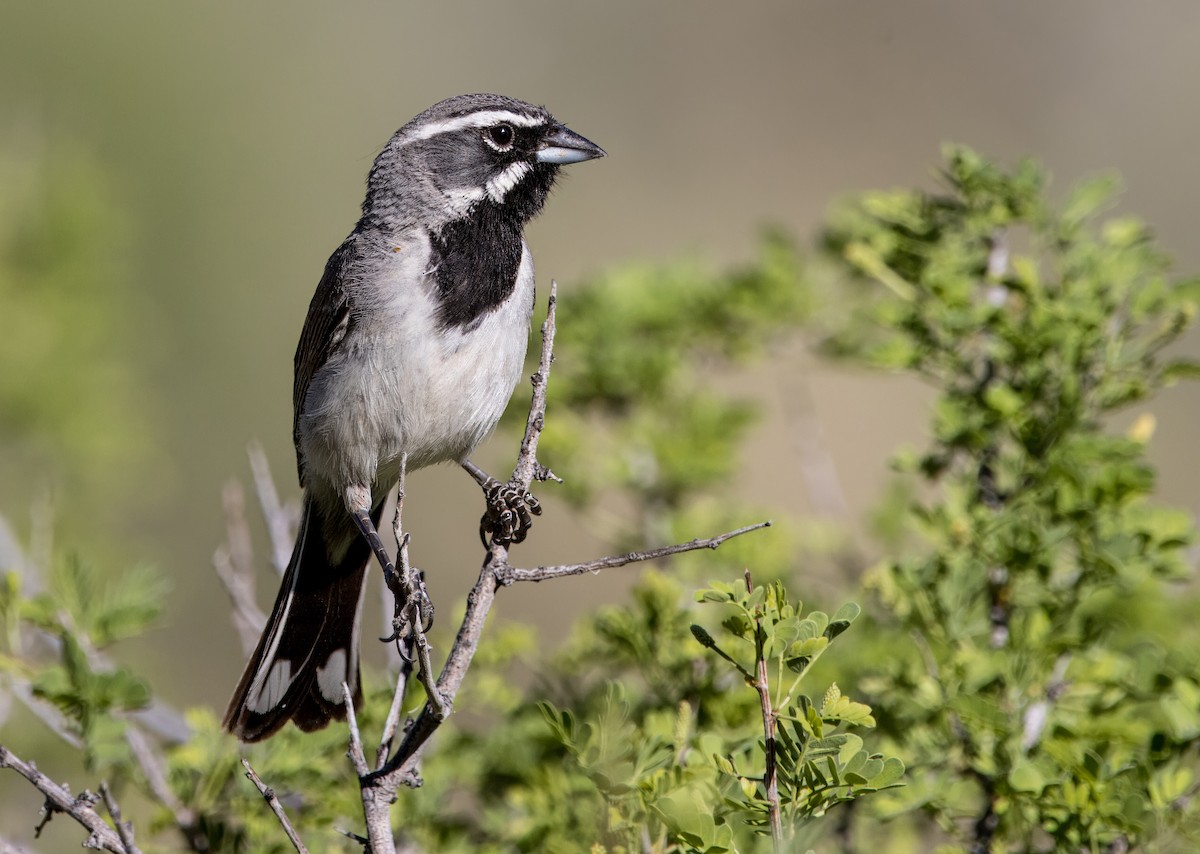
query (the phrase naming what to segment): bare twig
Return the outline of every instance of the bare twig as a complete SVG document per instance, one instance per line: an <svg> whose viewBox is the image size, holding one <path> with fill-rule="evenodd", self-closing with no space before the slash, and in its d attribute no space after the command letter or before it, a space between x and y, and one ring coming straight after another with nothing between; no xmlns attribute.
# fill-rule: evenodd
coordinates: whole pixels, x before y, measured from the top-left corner
<svg viewBox="0 0 1200 854"><path fill-rule="evenodd" d="M150 742L138 726L126 726L126 740L139 767L142 771L151 792L161 805L168 809L174 817L176 825L190 843L198 839L197 816L195 812L182 804L171 789L166 778L165 762L162 756Z"/></svg>
<svg viewBox="0 0 1200 854"><path fill-rule="evenodd" d="M238 573L249 580L250 588L253 593L253 576L254 570L253 545L246 513L244 488L237 479L229 479L222 491L222 500L226 524L228 559Z"/></svg>
<svg viewBox="0 0 1200 854"><path fill-rule="evenodd" d="M548 380L553 360L553 347L556 330L557 282L552 280L548 301L547 316L541 327L542 348L537 372L531 377L532 391L529 413L513 476L513 480L527 490L534 479L557 479L549 469L539 464L537 460L537 450L541 432L544 428L547 399Z"/></svg>
<svg viewBox="0 0 1200 854"><path fill-rule="evenodd" d="M400 479L396 484L396 512L392 520L392 532L396 537L396 560L400 567L398 578L401 584L400 594L391 590L397 601L392 628L396 638L396 652L401 664L396 673L396 685L391 695L391 704L376 751L376 770L384 767L395 741L409 676L413 674L413 664L418 656L416 649L420 646L424 652L420 657L421 677L427 696L435 696L430 692L433 680L428 644L425 640L426 614L422 613L425 600L425 589L419 578L414 579L413 567L408 558L409 537L404 531L404 490L407 484L408 455L404 455L400 462ZM403 608L409 606L413 631L402 631L403 627L395 618ZM384 582L390 585L392 580L385 577Z"/></svg>
<svg viewBox="0 0 1200 854"><path fill-rule="evenodd" d="M255 647L267 617L256 603L252 546L245 514L245 497L241 484L231 479L223 489L223 503L225 512L228 543L213 554L213 566L233 605L233 621L244 651L248 655Z"/></svg>
<svg viewBox="0 0 1200 854"><path fill-rule="evenodd" d="M774 853L781 854L784 850L780 800L778 788L776 753L776 714L772 707L765 651L765 637L760 616L755 613L756 676L754 686L759 696L764 730L765 762L763 779ZM747 593L753 593L753 584L749 570L745 570L744 576Z"/></svg>
<svg viewBox="0 0 1200 854"><path fill-rule="evenodd" d="M350 744L348 755L359 779L361 795L367 832L367 838L364 848L372 854L396 854L395 841L391 831L390 807L399 788L399 781L383 778L374 778L367 764L353 703L353 698L348 685L343 683L343 696L347 711L347 722L350 733Z"/></svg>
<svg viewBox="0 0 1200 854"><path fill-rule="evenodd" d="M392 700L376 753L376 769L383 769L394 743L403 708L403 701L416 658L414 648L414 637L412 632L406 632L396 641L397 645L399 664L394 687ZM394 524L398 541L403 541L407 552L407 537L401 533L401 508L403 496L403 482L398 491L397 511Z"/></svg>
<svg viewBox="0 0 1200 854"><path fill-rule="evenodd" d="M260 444L253 442L246 448L257 494L270 541L273 566L281 576L285 571L290 559L296 532L298 514L294 506L282 503L279 498L266 456Z"/></svg>
<svg viewBox="0 0 1200 854"><path fill-rule="evenodd" d="M100 785L100 794L107 808L115 828L127 854L142 854L135 844L133 828L131 824L122 820L120 808L107 783L103 781Z"/></svg>
<svg viewBox="0 0 1200 854"><path fill-rule="evenodd" d="M412 650L417 660L417 674L435 713L444 719L449 713L450 707L438 691L434 680L428 640L425 635L425 628L431 621L432 615L426 608L427 596L422 582L412 568L409 558L410 537L403 531L403 503L406 484L407 454L401 457L394 522L394 531L397 542L397 560L392 574L385 573L385 580L395 599L392 639L400 646L407 645L412 659ZM408 674L402 669L397 680L397 691L402 691L400 676L407 682ZM385 724L384 740L390 740Z"/></svg>
<svg viewBox="0 0 1200 854"><path fill-rule="evenodd" d="M256 602L255 570L252 540L246 514L245 490L237 480L230 480L222 491L226 519L227 543L214 554L213 566L233 605L233 621L244 651L248 655L256 646L267 617ZM294 507L281 502L264 452L258 443L250 443L247 451L257 497L270 542L271 563L278 573L283 574L290 560L297 521L297 513Z"/></svg>
<svg viewBox="0 0 1200 854"><path fill-rule="evenodd" d="M87 791L74 797L66 786L58 784L39 771L33 763L26 763L5 747L0 744L0 768L12 768L34 786L45 798L46 817L43 821L43 826L52 814L60 812L69 816L90 832L84 847L101 848L114 854L133 854L137 849L128 849L119 835L94 809L99 797Z"/></svg>
<svg viewBox="0 0 1200 854"><path fill-rule="evenodd" d="M247 759L243 757L241 762L246 771L247 776L254 784L268 804L298 854L308 854L308 850L294 828L273 789L266 785L256 773Z"/></svg>
<svg viewBox="0 0 1200 854"><path fill-rule="evenodd" d="M557 578L588 573L595 573L608 568L613 568L637 562L643 562L685 552L703 549L716 549L727 540L771 525L770 520L736 529L711 538L695 539L689 542L621 555L601 558L574 564L522 568L512 567L506 564L497 570L497 582L503 585L519 582L539 582Z"/></svg>
<svg viewBox="0 0 1200 854"><path fill-rule="evenodd" d="M370 769L367 764L364 750L353 701L353 695L347 683L343 683L343 697L347 713L347 723L351 739L348 754L356 772L361 777L367 775Z"/></svg>
<svg viewBox="0 0 1200 854"><path fill-rule="evenodd" d="M817 515L833 519L849 519L851 514L833 455L829 447L821 421L817 413L809 378L813 372L802 367L787 374L787 387L781 397L790 429L789 433L799 469L799 478L813 512Z"/></svg>
<svg viewBox="0 0 1200 854"><path fill-rule="evenodd" d="M397 674L392 700L376 754L376 769L382 769L385 764L393 746L403 707L403 700L415 658L411 633L406 635L398 641L401 650L399 670Z"/></svg>

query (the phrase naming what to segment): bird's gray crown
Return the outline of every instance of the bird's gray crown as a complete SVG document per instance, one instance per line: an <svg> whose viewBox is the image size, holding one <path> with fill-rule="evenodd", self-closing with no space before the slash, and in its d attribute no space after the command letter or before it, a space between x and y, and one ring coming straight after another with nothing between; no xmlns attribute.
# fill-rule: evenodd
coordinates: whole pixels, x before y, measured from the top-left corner
<svg viewBox="0 0 1200 854"><path fill-rule="evenodd" d="M397 131L376 160L369 178L362 225L391 229L416 225L433 229L464 218L483 205L497 206L521 224L539 212L561 165L603 155L602 150L560 125L545 108L498 94L471 94L445 99L419 114Z"/></svg>
<svg viewBox="0 0 1200 854"><path fill-rule="evenodd" d="M397 132L396 138L403 144L465 129L482 128L495 124L508 123L519 127L534 128L551 126L556 122L545 108L502 95L480 93L455 96L436 103L416 116Z"/></svg>

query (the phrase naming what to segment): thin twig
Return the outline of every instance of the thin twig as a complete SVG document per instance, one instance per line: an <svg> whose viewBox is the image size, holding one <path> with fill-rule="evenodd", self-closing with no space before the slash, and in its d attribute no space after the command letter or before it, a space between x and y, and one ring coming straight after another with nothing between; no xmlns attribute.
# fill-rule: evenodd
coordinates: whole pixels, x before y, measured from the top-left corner
<svg viewBox="0 0 1200 854"><path fill-rule="evenodd" d="M238 574L250 580L251 590L254 569L253 546L246 511L244 490L240 482L235 479L229 479L222 490L222 502L225 515L227 539L227 545L229 560Z"/></svg>
<svg viewBox="0 0 1200 854"><path fill-rule="evenodd" d="M397 677L390 708L376 753L376 771L383 768L391 751L399 725L408 678L411 674L413 657L411 646L411 636L407 636L400 641L405 651Z"/></svg>
<svg viewBox="0 0 1200 854"><path fill-rule="evenodd" d="M120 808L107 783L103 781L100 785L100 794L107 808L115 828L127 854L141 854L134 840L134 832L131 824L122 820Z"/></svg>
<svg viewBox="0 0 1200 854"><path fill-rule="evenodd" d="M259 443L253 442L246 448L257 495L271 545L272 562L277 572L281 575L286 571L295 539L298 515L294 506L285 504L280 501L265 453Z"/></svg>
<svg viewBox="0 0 1200 854"><path fill-rule="evenodd" d="M69 816L90 832L84 847L102 848L115 854L130 854L116 831L93 808L99 798L86 790L78 796L73 796L66 787L55 782L39 771L33 763L26 763L5 747L0 744L0 768L12 768L34 786L45 798L46 821L53 813L60 812Z"/></svg>
<svg viewBox="0 0 1200 854"><path fill-rule="evenodd" d="M414 651L418 666L417 674L435 711L444 718L449 712L449 706L437 692L430 657L430 646L425 635L425 629L432 619L432 613L427 608L428 599L423 582L414 571L409 560L410 537L403 531L403 502L406 483L407 454L401 456L393 527L397 545L396 565L387 564L384 568L385 582L394 598L392 626L394 631L388 640L397 644L397 648L407 646L410 660ZM397 692L406 686L408 675L402 668L397 679ZM385 723L385 738L388 738L388 727Z"/></svg>
<svg viewBox="0 0 1200 854"><path fill-rule="evenodd" d="M224 487L222 495L226 519L227 545L221 547L213 554L213 566L233 605L233 622L244 652L248 655L256 647L259 636L266 621L266 616L256 603L252 548L248 525L245 516L245 497L241 485L235 480L231 480Z"/></svg>
<svg viewBox="0 0 1200 854"><path fill-rule="evenodd" d="M343 697L347 714L347 723L351 739L348 753L357 774L361 777L369 774L369 768L366 761L364 750L353 701L353 696L347 683L343 683Z"/></svg>
<svg viewBox="0 0 1200 854"><path fill-rule="evenodd" d="M818 416L809 377L815 372L801 368L787 373L787 387L781 397L790 429L789 433L799 469L799 478L813 512L817 516L840 520L850 518L851 514L843 486L820 419Z"/></svg>
<svg viewBox="0 0 1200 854"><path fill-rule="evenodd" d="M512 479L527 490L534 479L553 479L553 473L537 462L537 450L540 436L545 424L548 382L553 359L553 345L556 332L557 282L552 280L548 299L547 316L541 327L542 347L538 370L531 378L532 392L529 414Z"/></svg>
<svg viewBox="0 0 1200 854"><path fill-rule="evenodd" d="M685 552L703 549L716 549L726 541L746 533L772 526L769 520L727 532L715 537L694 539L688 542L615 556L611 556L573 564L542 566L530 569L513 567L506 565L497 569L497 581L504 586L516 582L539 582L557 578L588 573L595 573L608 568L613 568L637 562L643 562Z"/></svg>
<svg viewBox="0 0 1200 854"><path fill-rule="evenodd" d="M412 632L406 632L397 640L399 664L391 703L376 753L376 770L383 769L394 743L403 709L403 703L409 678L412 674L414 662L416 661L414 637ZM397 530L399 530L399 514L397 514ZM407 547L407 538L403 538Z"/></svg>
<svg viewBox="0 0 1200 854"><path fill-rule="evenodd" d="M268 804L298 854L308 854L308 850L300 838L288 817L274 790L263 782L254 770L247 759L243 757L241 762L246 771L247 776L254 784Z"/></svg>
<svg viewBox="0 0 1200 854"><path fill-rule="evenodd" d="M178 828L191 845L198 839L197 816L196 812L182 804L171 789L166 778L166 766L163 757L150 742L139 727L130 725L126 727L126 741L152 793L159 803L170 811Z"/></svg>
<svg viewBox="0 0 1200 854"><path fill-rule="evenodd" d="M432 619L432 614L426 611L427 595L422 582L412 568L409 558L410 536L403 531L403 503L406 480L407 454L401 457L394 525L397 547L397 578L400 589L392 591L397 598L397 615L407 615L394 626L398 642L403 643L404 633L400 631L406 621L409 650L414 650L418 665L417 674L435 714L443 719L450 713L450 705L437 690L430 655L430 646L425 634L425 629ZM397 690L401 689L398 677Z"/></svg>
<svg viewBox="0 0 1200 854"><path fill-rule="evenodd" d="M380 769L385 765L393 745L398 728L408 681L413 669L415 640L413 632L404 632L396 641L397 656L399 663L392 700L376 754L376 769ZM402 515L406 484L406 456L401 461L400 475L397 487L393 531L398 544L398 558L403 566L408 564L408 537L403 531Z"/></svg>
<svg viewBox="0 0 1200 854"><path fill-rule="evenodd" d="M776 755L776 715L772 707L765 650L765 638L761 617L756 611L755 620L756 676L754 686L759 696L764 730L765 762L763 779L774 853L781 854L784 850L780 800L779 796ZM744 576L747 593L753 593L753 584L749 570L745 570Z"/></svg>

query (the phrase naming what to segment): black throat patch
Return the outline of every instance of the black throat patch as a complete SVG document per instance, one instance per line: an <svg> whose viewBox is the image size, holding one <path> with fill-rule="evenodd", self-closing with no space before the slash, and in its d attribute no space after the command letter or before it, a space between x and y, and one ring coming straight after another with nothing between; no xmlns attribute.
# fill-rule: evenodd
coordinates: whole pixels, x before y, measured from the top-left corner
<svg viewBox="0 0 1200 854"><path fill-rule="evenodd" d="M520 218L489 199L476 206L467 217L447 224L432 238L431 257L438 303L438 323L444 331L455 327L467 332L478 326L486 315L504 303L514 292L522 255L522 230Z"/></svg>

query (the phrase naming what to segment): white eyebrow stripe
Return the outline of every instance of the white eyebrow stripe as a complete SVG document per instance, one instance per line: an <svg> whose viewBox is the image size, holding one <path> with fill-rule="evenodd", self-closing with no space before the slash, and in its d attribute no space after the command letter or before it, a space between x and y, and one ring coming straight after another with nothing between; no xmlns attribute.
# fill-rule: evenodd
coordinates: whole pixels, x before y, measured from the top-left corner
<svg viewBox="0 0 1200 854"><path fill-rule="evenodd" d="M435 136L470 128L482 128L502 122L522 127L535 127L547 124L545 117L527 115L505 110L488 110L469 114L426 124L416 128L405 135L402 144L429 139Z"/></svg>

